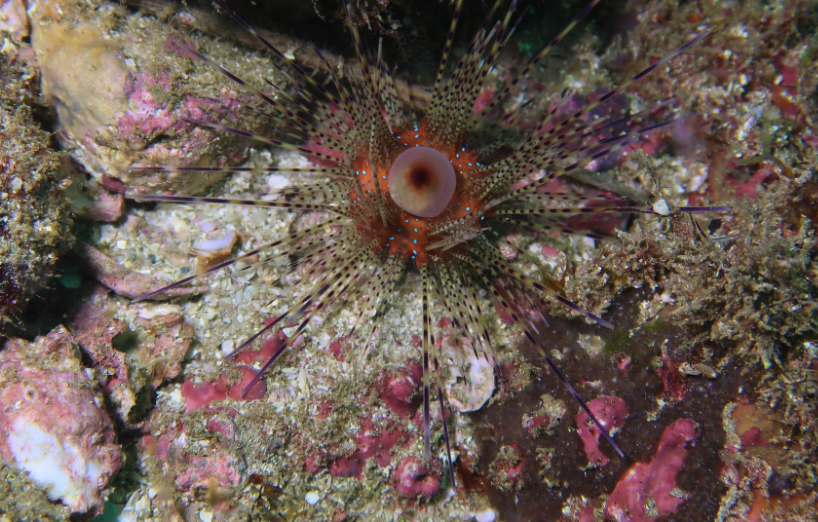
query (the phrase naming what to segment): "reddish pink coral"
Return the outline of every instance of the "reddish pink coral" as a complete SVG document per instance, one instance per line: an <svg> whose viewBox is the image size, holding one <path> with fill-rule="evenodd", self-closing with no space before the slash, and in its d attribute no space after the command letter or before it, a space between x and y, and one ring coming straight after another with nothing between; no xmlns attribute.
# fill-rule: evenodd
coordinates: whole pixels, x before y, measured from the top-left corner
<svg viewBox="0 0 818 522"><path fill-rule="evenodd" d="M267 390L266 383L260 380L251 387L247 388L258 373L255 369L245 366L236 367L242 374L240 381L228 387L228 396L234 400L249 401L258 400L264 397ZM245 394L244 389L247 390Z"/></svg>
<svg viewBox="0 0 818 522"><path fill-rule="evenodd" d="M422 464L420 458L416 456L410 456L404 458L397 467L393 475L393 479L397 492L402 496L408 498L424 497L428 498L433 496L440 492L441 488L440 478L439 474L430 470Z"/></svg>
<svg viewBox="0 0 818 522"><path fill-rule="evenodd" d="M317 452L313 452L315 453L310 454L305 457L305 461L304 468L307 473L312 474L319 472L323 467L322 463L323 459L323 455ZM341 476L339 475L332 474L336 476ZM344 475L347 476L352 476L350 475Z"/></svg>
<svg viewBox="0 0 818 522"><path fill-rule="evenodd" d="M190 379L186 380L182 385L181 390L186 406L186 412L189 413L207 405L214 401L227 399L227 388L224 376L220 376L218 380L196 384Z"/></svg>
<svg viewBox="0 0 818 522"><path fill-rule="evenodd" d="M342 351L343 345L339 340L334 342L329 345L329 350L332 354L335 359L340 362L343 362L344 359Z"/></svg>
<svg viewBox="0 0 818 522"><path fill-rule="evenodd" d="M419 407L420 401L415 392L420 381L416 381L409 375L401 375L397 376L386 377L382 382L380 396L388 408L401 417L406 418L410 418Z"/></svg>
<svg viewBox="0 0 818 522"><path fill-rule="evenodd" d="M249 347L236 355L235 360L246 365L252 365L256 362L265 363L278 351L286 339L286 334L279 330L276 334L268 336L257 350Z"/></svg>
<svg viewBox="0 0 818 522"><path fill-rule="evenodd" d="M620 398L609 396L595 398L587 404L589 408L603 427L609 430L616 428L621 428L624 424L628 414L625 402ZM584 410L576 418L578 432L583 442L586 455L591 464L603 466L609 462L608 457L599 449L599 438L601 434L596 426Z"/></svg>
<svg viewBox="0 0 818 522"><path fill-rule="evenodd" d="M330 472L333 477L354 477L361 478L363 467L363 462L360 458L356 456L357 452L349 457L340 457L333 462L330 467Z"/></svg>
<svg viewBox="0 0 818 522"><path fill-rule="evenodd" d="M353 437L358 448L352 455L341 457L335 460L330 467L330 473L334 476L350 477L354 476L360 478L364 463L368 458L373 458L378 465L382 467L388 466L392 459L391 449L399 444L408 445L412 439L412 435L398 426L391 419L387 419L382 429L376 429L370 418L364 418L361 423L363 428Z"/></svg>
<svg viewBox="0 0 818 522"><path fill-rule="evenodd" d="M229 386L224 375L220 376L217 380L199 384L195 384L192 379L188 379L182 384L181 391L186 404L186 412L189 413L203 407L207 406L212 402L229 398L236 400L249 401L261 399L265 394L267 390L266 384L262 381L258 382L243 395L243 390L248 386L257 373L255 369L245 366L236 368L243 373L240 381Z"/></svg>
<svg viewBox="0 0 818 522"><path fill-rule="evenodd" d="M697 423L689 419L681 419L664 429L654 457L649 463L637 463L629 469L618 483L606 503L604 514L618 522L652 522L675 512L685 499L677 493L676 475L684 463L688 453L687 446L697 438ZM652 506L649 513L646 506Z"/></svg>

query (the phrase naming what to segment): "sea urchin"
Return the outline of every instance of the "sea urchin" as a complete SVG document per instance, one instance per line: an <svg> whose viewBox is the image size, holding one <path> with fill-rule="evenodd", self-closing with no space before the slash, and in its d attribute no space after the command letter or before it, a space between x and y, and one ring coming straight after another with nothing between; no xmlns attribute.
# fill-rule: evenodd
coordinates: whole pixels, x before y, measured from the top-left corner
<svg viewBox="0 0 818 522"><path fill-rule="evenodd" d="M612 325L568 300L556 280L532 278L502 254L499 243L509 231L578 233L562 219L579 214L611 212L654 212L617 198L580 196L547 191L547 183L631 143L644 134L677 121L673 116L660 123L647 122L649 111L624 115L605 109L610 99L704 38L705 32L587 105L564 117L554 108L534 131L518 143L504 144L511 152L488 159L486 151L470 147L467 141L478 117L500 122L508 116L497 110L513 89L600 0L593 0L563 31L540 50L488 104L476 110L477 99L500 54L523 15L519 0L512 0L504 16L495 20L501 0L496 2L459 60L449 61L463 0L457 1L427 111L419 116L397 98L395 83L384 64L380 47L374 64L369 62L348 0L344 1L360 69L326 67L332 76L330 89L292 61L223 3L214 1L271 52L273 64L289 82L258 88L190 48L191 55L211 65L256 98L273 124L269 137L210 121L194 120L190 122L300 153L312 160L312 167L295 169L300 179L266 199L225 199L205 197L130 195L134 200L262 206L309 212L324 217L317 223L135 299L143 300L240 262L261 263L276 257L289 257L288 272L304 272L312 288L235 349L234 356L279 325L297 324L244 391L252 387L320 312L332 313L354 301L360 313L352 330L366 317L372 334L392 294L408 270L420 273L425 457L430 458L430 401L434 391L444 412L440 351L435 342L435 320L448 316L470 353L494 364L494 349L486 314L489 301L521 329L530 342L543 345L536 324L544 321L538 301L552 298L605 326ZM545 360L621 456L621 451L547 356ZM240 167L233 171L279 171ZM449 435L444 421L444 436L449 453ZM454 355L464 360L467 351ZM449 470L454 484L450 455Z"/></svg>

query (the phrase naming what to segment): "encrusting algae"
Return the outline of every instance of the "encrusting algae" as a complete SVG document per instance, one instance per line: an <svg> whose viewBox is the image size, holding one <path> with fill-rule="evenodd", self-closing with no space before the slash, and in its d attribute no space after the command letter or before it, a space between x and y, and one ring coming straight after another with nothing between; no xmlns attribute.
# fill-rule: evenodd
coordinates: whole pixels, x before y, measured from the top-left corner
<svg viewBox="0 0 818 522"><path fill-rule="evenodd" d="M46 64L61 138L88 190L74 254L63 266L88 274L59 306L89 375L86 385L112 417L123 469L99 490L107 520L288 520L763 520L772 516L811 521L815 513L815 280L816 143L810 101L815 72L807 60L812 3L634 2L625 16L631 28L600 53L600 39L585 32L563 44L577 59L545 58L524 80L514 81L537 50L527 20L542 14L524 2L505 2L488 20L464 3L456 33L478 32L454 39L433 93L410 86L387 66L391 34L403 42L399 0L317 9L356 26L354 45L344 60L297 40L257 29L281 53L264 56L264 44L220 13L153 3L137 6L64 2L29 10L33 48L66 38L74 40L73 64L114 62L122 80L107 91L118 105L95 124L83 116L97 102L77 103L79 91ZM193 195L205 190L207 198L253 198L253 205L110 205L99 198L166 193ZM0 504L1 516L66 517L42 497L29 497L26 506ZM550 373L545 354L588 403L586 412ZM84 510L32 474L35 484L78 515ZM196 285L175 296L159 294L163 286L195 275ZM252 249L288 237L294 238L272 259ZM711 34L668 62L656 62L706 30ZM657 69L620 92L606 93L652 64ZM83 68L93 81L104 81L107 66ZM449 182L454 177L451 200L428 187ZM230 272L212 268L250 251ZM31 464L6 458L16 477ZM236 72L241 80L225 78L209 60ZM245 42L243 47L207 35L215 32ZM17 340L0 351L3 362L15 353ZM603 439L610 430L625 460ZM16 31L6 45L26 50ZM533 190L515 205L502 198ZM104 425L86 427L108 442ZM7 491L22 491L18 478L9 478ZM11 384L16 371L5 366L0 373ZM171 301L131 300L145 293ZM627 220L609 210L640 211ZM498 136L506 146L486 157ZM369 28L386 35L382 44L369 36ZM254 347L242 344L262 327ZM59 415L51 434L61 441ZM729 212L685 212L729 207Z"/></svg>

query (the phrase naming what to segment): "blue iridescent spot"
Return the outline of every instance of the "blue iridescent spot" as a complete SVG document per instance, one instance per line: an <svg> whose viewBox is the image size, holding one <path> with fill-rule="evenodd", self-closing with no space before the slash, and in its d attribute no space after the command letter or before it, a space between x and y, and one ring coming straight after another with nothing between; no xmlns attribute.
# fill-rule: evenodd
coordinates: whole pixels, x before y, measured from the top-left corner
<svg viewBox="0 0 818 522"><path fill-rule="evenodd" d="M400 233L402 232L402 229L397 229L397 232Z"/></svg>
<svg viewBox="0 0 818 522"><path fill-rule="evenodd" d="M394 241L395 239L395 237L390 237L390 241Z"/></svg>
<svg viewBox="0 0 818 522"><path fill-rule="evenodd" d="M419 138L419 134L416 134L415 137L415 139L418 139Z"/></svg>
<svg viewBox="0 0 818 522"><path fill-rule="evenodd" d="M460 150L463 152L467 151L466 150L466 148L464 147Z"/></svg>
<svg viewBox="0 0 818 522"><path fill-rule="evenodd" d="M466 207L466 211L470 211L471 210L470 207Z"/></svg>
<svg viewBox="0 0 818 522"><path fill-rule="evenodd" d="M412 243L417 244L417 240L416 239L412 241L414 242Z"/></svg>
<svg viewBox="0 0 818 522"><path fill-rule="evenodd" d="M417 233L418 232L418 228L414 228L414 232Z"/></svg>
<svg viewBox="0 0 818 522"><path fill-rule="evenodd" d="M409 223L409 220L407 219L406 218L405 223Z"/></svg>
<svg viewBox="0 0 818 522"><path fill-rule="evenodd" d="M417 250L414 250L413 248L413 254L417 254Z"/></svg>

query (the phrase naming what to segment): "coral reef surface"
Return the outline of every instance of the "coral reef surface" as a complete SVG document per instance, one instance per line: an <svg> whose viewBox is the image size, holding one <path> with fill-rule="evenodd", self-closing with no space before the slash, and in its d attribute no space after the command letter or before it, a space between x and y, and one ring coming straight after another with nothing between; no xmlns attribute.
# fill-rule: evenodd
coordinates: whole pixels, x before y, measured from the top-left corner
<svg viewBox="0 0 818 522"><path fill-rule="evenodd" d="M615 325L611 331L560 305L547 306L538 339L624 452L620 457L545 365L543 353L523 337L502 308L482 310L496 348L496 367L469 359L444 375L445 393L457 411L447 412L458 489L449 482L442 433L432 432L432 459L425 461L420 346L421 305L408 288L420 284L415 272L394 292L371 340L348 336L358 314L355 302L336 315L319 315L255 388L243 389L298 325L283 324L233 361L226 356L303 292L310 274L288 271L295 258L222 271L159 302L131 299L318 221L312 214L254 207L122 203L119 191L205 192L212 197L264 196L294 183L290 174L263 172L263 168L299 169L311 164L296 152L261 146L190 123L189 118L262 125L264 118L246 106L245 94L192 54L190 48L244 76L281 80L247 33L204 5L64 0L49 2L2 1L0 200L0 304L9 321L47 280L71 239L69 208L58 201L67 168L89 188L79 206L72 257L63 259L65 274L83 274L42 310L48 336L7 341L0 351L0 520L118 519L124 521L287 521L422 520L584 522L710 522L812 521L818 519L818 339L816 223L818 216L818 67L818 3L812 0L726 1L631 0L603 6L606 14L577 29L526 81L510 83L544 38L523 21L477 98L486 107L507 86L513 120L502 128L478 127L484 141L517 139L535 130L547 113L567 117L703 29L711 34L694 48L616 96L623 111L638 112L651 100L670 99L688 115L549 187L576 195L616 194L655 212L626 218L576 218L570 226L607 239L587 239L578 234L511 234L502 254L528 277L552 276L571 300ZM446 35L449 5L384 1L355 3L360 27L383 36L386 55L422 39L422 27ZM339 43L339 58L295 37L297 25L278 19L271 37L288 58L322 80L354 51ZM465 346L450 316L435 324L439 349L448 356ZM337 5L314 2L280 14L314 8L341 35L346 30ZM400 81L397 95L422 108L430 103L428 92ZM486 11L467 5L462 24L476 30ZM730 206L721 214L677 212L681 206ZM41 125L52 125L64 152L54 153ZM184 166L212 166L215 172L184 172ZM147 171L129 167L167 165L177 170ZM432 408L433 425L445 420L439 408ZM36 58L40 72L21 64ZM456 56L468 45L457 39Z"/></svg>

